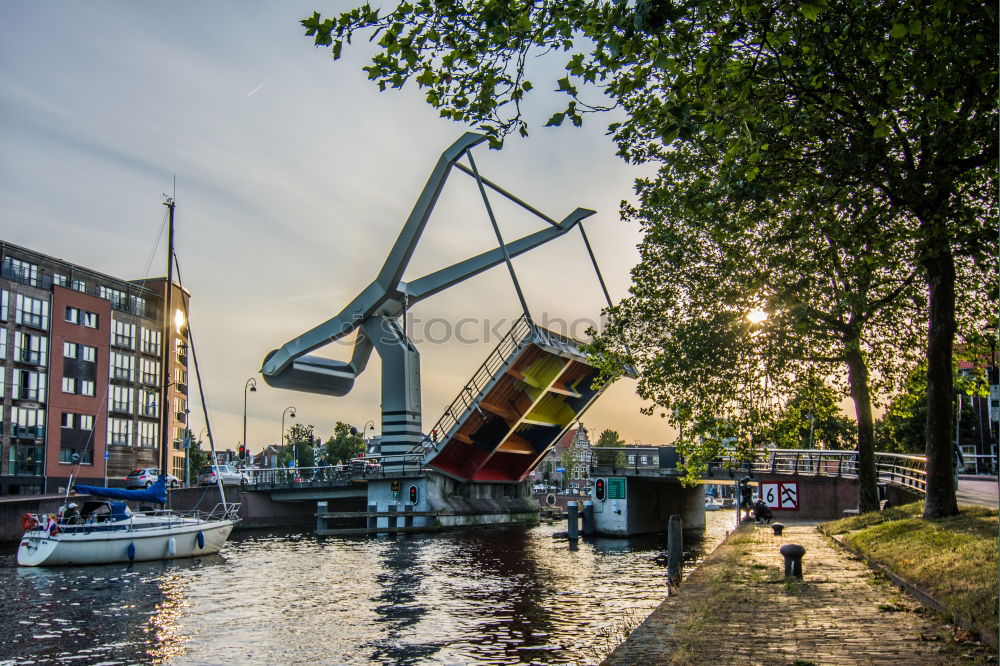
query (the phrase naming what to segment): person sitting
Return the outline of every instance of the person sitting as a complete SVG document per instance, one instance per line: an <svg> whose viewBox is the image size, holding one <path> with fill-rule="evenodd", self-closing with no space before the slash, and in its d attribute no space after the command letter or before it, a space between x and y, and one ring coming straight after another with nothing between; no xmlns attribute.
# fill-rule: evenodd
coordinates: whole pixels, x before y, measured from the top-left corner
<svg viewBox="0 0 1000 666"><path fill-rule="evenodd" d="M82 523L83 521L76 503L71 502L67 506L63 516L65 523L73 525Z"/></svg>
<svg viewBox="0 0 1000 666"><path fill-rule="evenodd" d="M773 517L773 513L763 500L758 499L754 505L754 519L755 523L769 523Z"/></svg>

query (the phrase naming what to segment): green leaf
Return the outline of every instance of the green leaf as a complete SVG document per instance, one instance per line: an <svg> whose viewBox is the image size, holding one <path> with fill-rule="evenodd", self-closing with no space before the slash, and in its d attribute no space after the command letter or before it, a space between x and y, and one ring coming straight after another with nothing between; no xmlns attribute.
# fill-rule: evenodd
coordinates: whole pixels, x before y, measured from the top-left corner
<svg viewBox="0 0 1000 666"><path fill-rule="evenodd" d="M560 126L565 118L565 112L560 112L553 114L546 124L545 127L552 126Z"/></svg>
<svg viewBox="0 0 1000 666"><path fill-rule="evenodd" d="M893 27L890 32L890 36L893 38L898 39L908 34L909 30L907 25L900 23L895 23Z"/></svg>

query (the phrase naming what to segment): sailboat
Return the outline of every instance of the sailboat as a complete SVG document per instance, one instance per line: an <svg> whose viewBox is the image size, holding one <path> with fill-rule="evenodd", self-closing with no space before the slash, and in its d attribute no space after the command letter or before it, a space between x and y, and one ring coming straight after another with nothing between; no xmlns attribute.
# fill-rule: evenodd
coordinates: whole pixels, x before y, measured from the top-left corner
<svg viewBox="0 0 1000 666"><path fill-rule="evenodd" d="M168 450L165 416L160 435L161 457L161 474L156 482L147 489L132 490L75 484L75 491L95 498L83 502L82 508L71 502L67 491L66 502L56 515L23 514L21 523L25 531L19 545L17 558L20 566L88 565L181 558L218 553L238 520L239 504L227 503L222 486L218 485L221 501L211 512L178 512L151 508L133 513L126 501L133 500L147 507L152 504L166 505L167 500L166 477ZM173 239L174 201L168 198L168 259L164 317L165 341L170 339L170 320L174 254ZM169 370L164 362L162 370L163 397L169 380Z"/></svg>

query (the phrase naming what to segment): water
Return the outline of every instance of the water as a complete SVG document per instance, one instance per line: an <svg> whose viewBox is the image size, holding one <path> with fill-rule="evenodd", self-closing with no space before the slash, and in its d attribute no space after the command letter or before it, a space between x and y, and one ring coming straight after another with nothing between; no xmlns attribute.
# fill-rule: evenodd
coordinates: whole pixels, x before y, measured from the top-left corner
<svg viewBox="0 0 1000 666"><path fill-rule="evenodd" d="M0 664L94 664L158 663L185 664L274 663L309 664L352 663L412 664L477 663L597 663L620 639L621 626L640 623L665 597L665 542L657 538L581 540L575 549L550 535L566 525L439 534L319 539L308 533L236 532L220 555L167 562L47 569L17 567L13 551L0 552ZM707 514L709 525L702 547L685 552L689 567L719 541L734 520L729 511Z"/></svg>

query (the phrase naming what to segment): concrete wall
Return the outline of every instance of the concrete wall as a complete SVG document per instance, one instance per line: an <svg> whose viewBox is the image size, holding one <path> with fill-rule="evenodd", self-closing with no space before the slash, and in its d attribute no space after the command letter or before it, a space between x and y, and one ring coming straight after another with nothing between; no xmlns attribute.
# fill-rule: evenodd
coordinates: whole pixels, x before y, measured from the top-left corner
<svg viewBox="0 0 1000 666"><path fill-rule="evenodd" d="M627 477L626 499L593 500L596 529L599 534L621 536L665 532L671 515L682 516L684 531L690 533L702 533L705 526L704 503L704 486L685 488L676 479Z"/></svg>
<svg viewBox="0 0 1000 666"><path fill-rule="evenodd" d="M780 475L756 474L751 483L757 491L761 482L798 483L798 510L772 509L775 521L801 519L833 519L843 517L844 509L858 509L858 484L856 479L831 477L798 476Z"/></svg>

